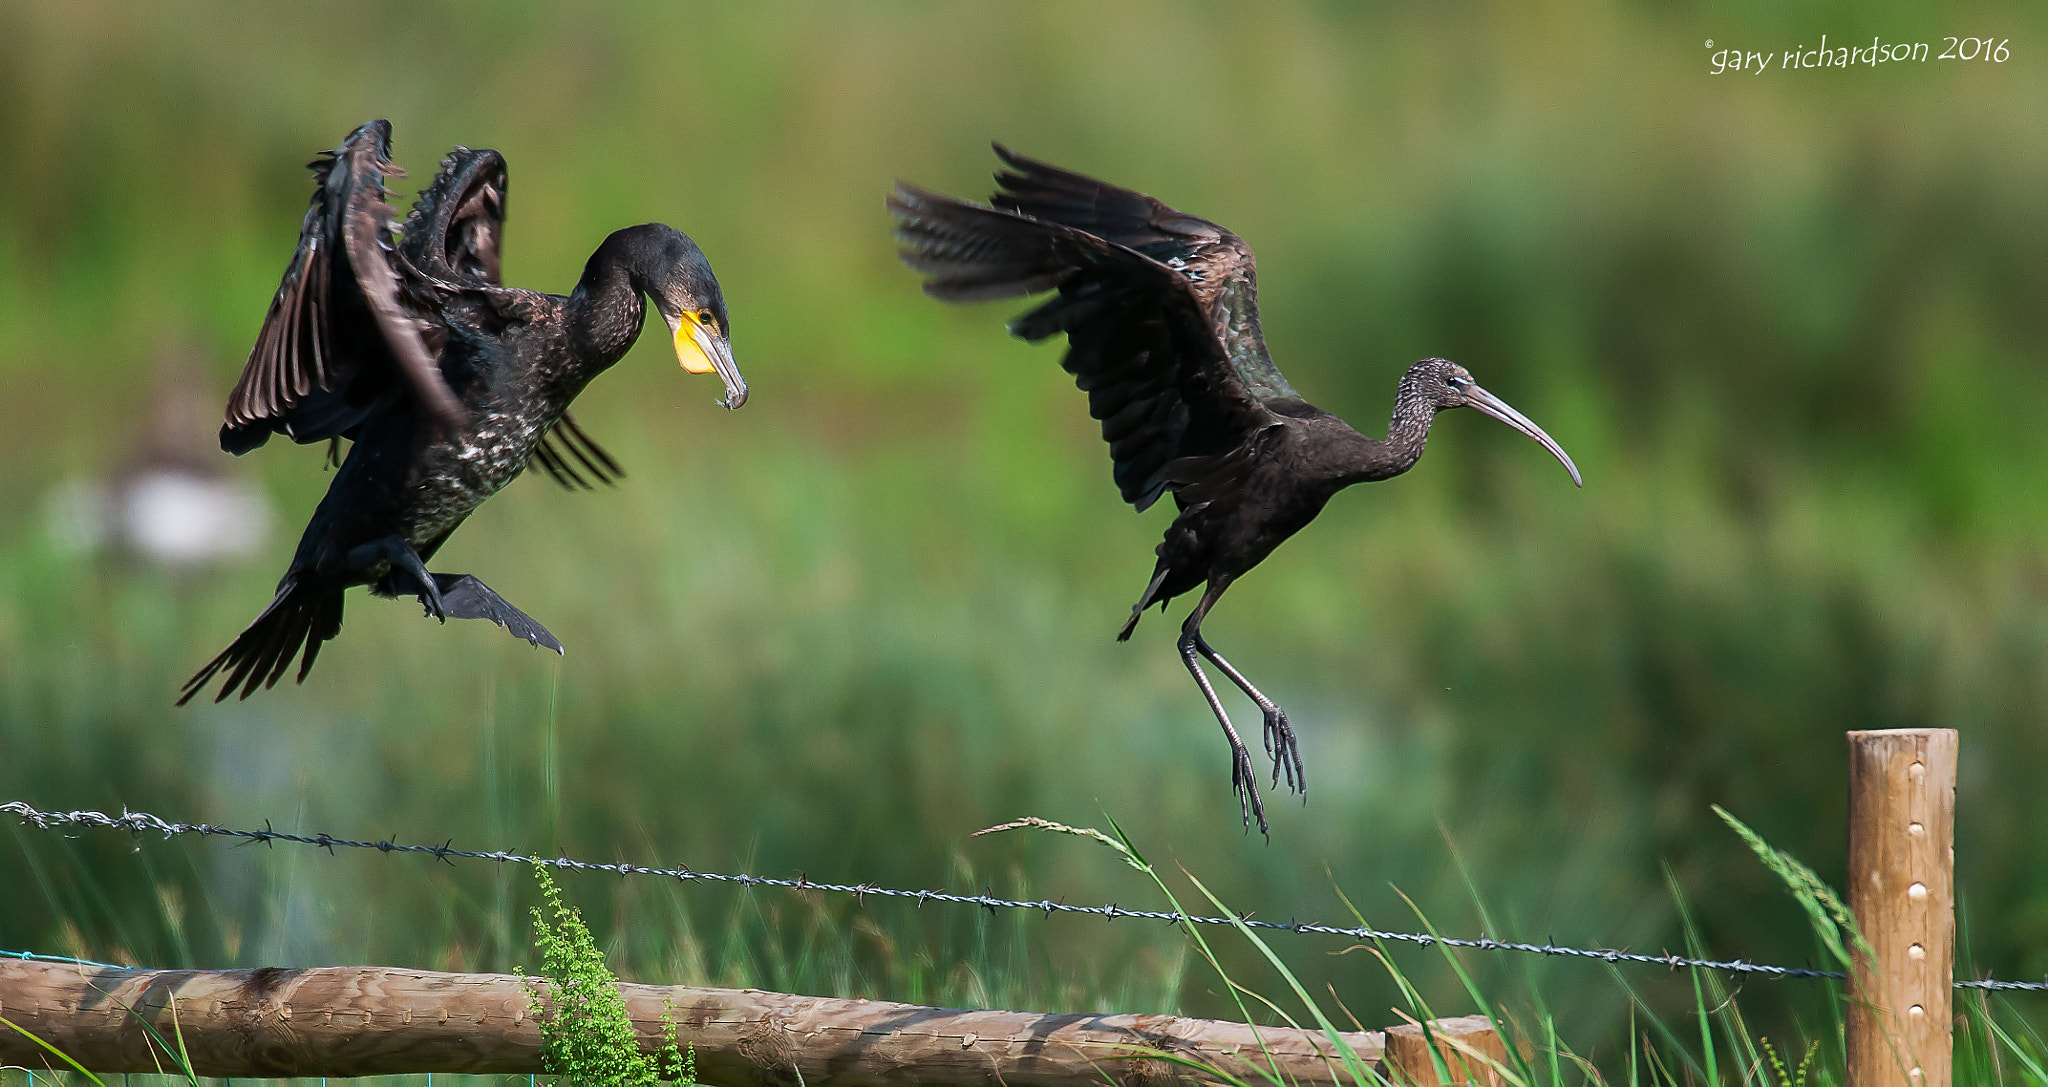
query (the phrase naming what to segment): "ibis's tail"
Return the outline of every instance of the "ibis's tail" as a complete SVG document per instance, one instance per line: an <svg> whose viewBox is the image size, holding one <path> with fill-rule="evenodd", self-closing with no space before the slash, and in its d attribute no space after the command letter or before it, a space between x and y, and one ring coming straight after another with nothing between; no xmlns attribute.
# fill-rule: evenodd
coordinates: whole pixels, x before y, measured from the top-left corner
<svg viewBox="0 0 2048 1087"><path fill-rule="evenodd" d="M1130 617L1117 636L1119 642L1126 641L1131 637L1142 616L1145 609L1157 601L1163 609L1174 594L1169 593L1162 596L1161 591L1171 568L1162 560L1156 569L1155 574L1139 601L1134 606Z"/></svg>
<svg viewBox="0 0 2048 1087"><path fill-rule="evenodd" d="M246 698L259 687L273 687L303 646L304 650L296 678L301 683L312 666L322 643L336 636L342 626L343 588L319 582L304 583L289 574L270 605L223 651L186 683L176 704L184 705L224 671L227 676L214 700L223 701L240 686L239 697Z"/></svg>

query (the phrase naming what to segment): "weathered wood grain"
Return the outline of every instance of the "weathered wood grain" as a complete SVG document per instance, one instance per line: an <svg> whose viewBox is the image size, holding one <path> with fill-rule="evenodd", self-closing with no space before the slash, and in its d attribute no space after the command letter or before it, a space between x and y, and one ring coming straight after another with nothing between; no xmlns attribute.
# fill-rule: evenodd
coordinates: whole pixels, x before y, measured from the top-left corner
<svg viewBox="0 0 2048 1087"><path fill-rule="evenodd" d="M142 1025L146 1022L165 1038L181 1035L195 1071L205 1076L300 1077L436 1072L528 1074L540 1071L540 1034L524 979L513 975L463 974L371 967L197 971L115 969L0 961L0 1014L100 1073L152 1072L172 1065ZM759 991L626 984L621 987L644 1050L655 1051L670 1021L695 1052L701 1080L724 1087L1061 1087L1106 1080L1133 1087L1205 1082L1213 1078L1159 1057L1162 1052L1242 1073L1261 1062L1260 1039L1286 1080L1308 1086L1338 1083L1328 1038L1307 1032L1161 1015L1087 1015L953 1010L865 1000L816 998ZM16 1032L0 1028L0 1063L50 1069L62 1064ZM1383 1035L1374 1031L1343 1036L1365 1061L1380 1060Z"/></svg>
<svg viewBox="0 0 2048 1087"><path fill-rule="evenodd" d="M1404 1024L1387 1029L1384 1040L1385 1074L1399 1084L1430 1085L1477 1085L1481 1087L1503 1087L1508 1082L1501 1070L1508 1068L1506 1046L1490 1020L1482 1014L1431 1021L1427 1038L1420 1024ZM1437 1060L1441 1060L1449 1079L1437 1072ZM1437 1059L1431 1057L1432 1040Z"/></svg>
<svg viewBox="0 0 2048 1087"><path fill-rule="evenodd" d="M1857 954L1851 974L1851 1000L1846 1026L1848 1080L1860 1087L1949 1087L1951 1080L1954 929L1953 849L1958 733L1950 729L1850 731L1848 902L1872 955Z"/></svg>

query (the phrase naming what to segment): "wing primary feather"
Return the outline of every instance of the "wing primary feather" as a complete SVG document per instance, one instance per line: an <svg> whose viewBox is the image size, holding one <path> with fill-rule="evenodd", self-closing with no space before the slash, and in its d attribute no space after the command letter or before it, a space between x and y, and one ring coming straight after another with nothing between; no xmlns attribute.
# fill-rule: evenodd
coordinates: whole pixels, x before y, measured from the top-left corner
<svg viewBox="0 0 2048 1087"><path fill-rule="evenodd" d="M604 470L596 464L592 460L572 438L565 436L562 446L599 482L610 486L612 481Z"/></svg>
<svg viewBox="0 0 2048 1087"><path fill-rule="evenodd" d="M1124 499L1142 510L1179 484L1162 476L1163 466L1178 459L1218 457L1240 446L1274 419L1266 400L1291 391L1266 357L1256 323L1251 252L1233 235L1212 223L1174 210L1153 198L1027 158L996 145L1004 166L992 207L954 199L899 182L887 200L903 262L922 276L925 293L945 301L971 301L1036 294L1055 289L1058 293L1010 321L1012 334L1036 342L1064 331L1069 345L1062 364L1085 393L1111 452L1114 478ZM1248 322L1225 319L1218 299L1249 315Z"/></svg>
<svg viewBox="0 0 2048 1087"><path fill-rule="evenodd" d="M571 489L594 490L593 486L580 475L551 438L548 442L548 453L559 475Z"/></svg>
<svg viewBox="0 0 2048 1087"><path fill-rule="evenodd" d="M329 281L328 264L325 260L315 261L313 272L318 291L313 295L315 302L311 308L312 332L310 340L312 364L310 368L313 384L318 387L326 388L330 378L326 368L325 345L328 333L326 287Z"/></svg>
<svg viewBox="0 0 2048 1087"><path fill-rule="evenodd" d="M364 204L351 209L344 232L355 275L378 326L399 365L428 409L449 425L462 425L467 413L447 385L411 318L398 306L395 275L381 243L384 210L380 199L375 208Z"/></svg>
<svg viewBox="0 0 2048 1087"><path fill-rule="evenodd" d="M245 452L276 431L302 442L322 440L361 421L361 412L342 406L378 403L392 386L409 387L419 402L438 418L459 423L466 413L440 372L435 350L429 347L411 310L413 270L401 266L390 243L391 211L384 179L403 174L389 159L389 124L374 120L354 130L342 143L310 163L316 187L301 226L299 241L227 407L221 442L233 452Z"/></svg>
<svg viewBox="0 0 2048 1087"><path fill-rule="evenodd" d="M588 490L593 489L565 463L553 447L551 436L544 436L536 447L533 457L557 484L568 490Z"/></svg>
<svg viewBox="0 0 2048 1087"><path fill-rule="evenodd" d="M565 412L556 427L564 433L564 445L570 448L600 482L612 485L625 476L624 470L608 452L585 432L569 413Z"/></svg>

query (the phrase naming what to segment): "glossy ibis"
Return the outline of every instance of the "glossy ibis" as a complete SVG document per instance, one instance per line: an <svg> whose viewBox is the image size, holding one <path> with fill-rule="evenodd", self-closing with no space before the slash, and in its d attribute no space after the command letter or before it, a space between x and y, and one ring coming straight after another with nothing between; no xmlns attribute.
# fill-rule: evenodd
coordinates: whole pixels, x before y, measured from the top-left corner
<svg viewBox="0 0 2048 1087"><path fill-rule="evenodd" d="M1433 417L1444 409L1470 406L1541 442L1581 482L1571 458L1540 427L1477 384L1463 367L1442 359L1423 359L1402 375L1386 439L1370 438L1304 400L1271 361L1258 319L1253 253L1240 238L1214 223L1176 210L1150 197L996 148L1006 166L989 207L899 184L888 201L905 264L925 277L924 291L940 300L963 302L1058 292L1008 325L1012 333L1033 343L1066 332L1065 368L1084 392L1110 449L1121 497L1141 511L1169 491L1180 511L1157 548L1158 566L1117 638L1128 640L1146 607L1207 585L1182 627L1178 648L1232 748L1232 780L1245 824L1268 830L1251 758L1200 663L1205 657L1259 706L1274 779L1305 795L1306 783L1297 743L1283 711L1205 641L1201 622L1229 586L1315 517L1341 488L1405 473L1421 456Z"/></svg>
<svg viewBox="0 0 2048 1087"><path fill-rule="evenodd" d="M647 297L669 326L683 368L723 378L726 407L740 407L748 394L728 344L728 313L718 284L700 249L684 234L661 223L624 228L603 240L567 298L502 286L499 271L507 175L503 157L490 150L455 149L395 234L383 181L400 173L389 158L390 125L381 119L362 126L312 165L317 184L297 247L228 406L220 444L239 456L279 432L299 443L352 441L267 609L184 686L180 705L224 674L217 700L274 685L303 647L297 676L302 682L323 643L340 630L344 589L364 584L378 597L416 596L434 618L487 618L533 644L562 649L553 635L471 575L429 572L425 564L473 510L535 461L567 487L616 477L617 465L567 416L568 405L590 380L622 357L640 334Z"/></svg>

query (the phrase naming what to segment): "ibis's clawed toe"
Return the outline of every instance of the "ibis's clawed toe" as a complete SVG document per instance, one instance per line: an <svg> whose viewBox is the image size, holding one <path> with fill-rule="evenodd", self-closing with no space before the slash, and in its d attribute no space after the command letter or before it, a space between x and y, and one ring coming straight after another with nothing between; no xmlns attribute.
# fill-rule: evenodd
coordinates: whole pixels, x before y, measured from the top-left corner
<svg viewBox="0 0 2048 1087"><path fill-rule="evenodd" d="M1196 629L1194 636L1195 645L1200 654L1218 667L1241 690L1259 706L1263 716L1263 749L1273 761L1272 787L1279 787L1283 774L1288 788L1306 798L1305 772L1294 733L1283 710L1251 683L1231 663L1212 648Z"/></svg>

